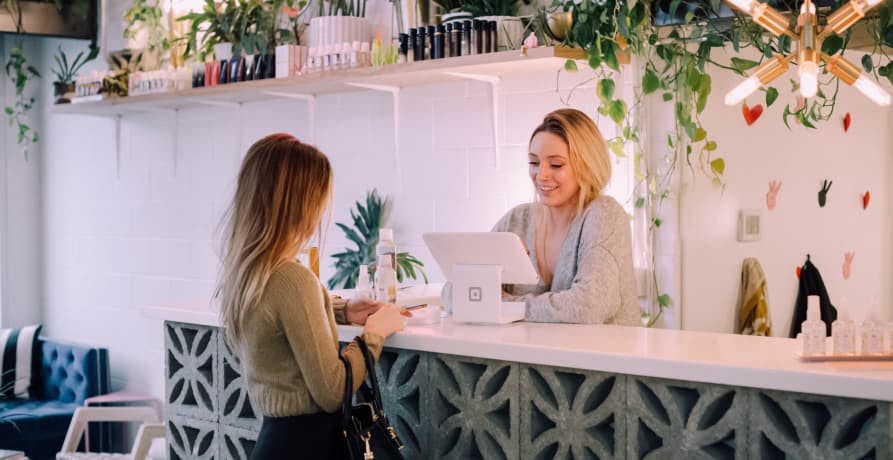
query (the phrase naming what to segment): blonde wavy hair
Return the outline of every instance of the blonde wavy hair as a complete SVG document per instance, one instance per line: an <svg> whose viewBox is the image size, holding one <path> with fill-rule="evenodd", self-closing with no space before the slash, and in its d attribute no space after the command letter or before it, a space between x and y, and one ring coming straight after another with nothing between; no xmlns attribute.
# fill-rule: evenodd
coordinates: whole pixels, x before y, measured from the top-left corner
<svg viewBox="0 0 893 460"><path fill-rule="evenodd" d="M217 291L221 307L220 313L227 340L234 346L241 338L244 319L258 303L271 274L278 265L294 257L320 228L323 216L331 201L333 174L330 162L324 154L314 147L303 143L288 134L279 133L264 137L250 147L242 163L233 200L224 217L222 243L220 248L222 264Z"/></svg>
<svg viewBox="0 0 893 460"><path fill-rule="evenodd" d="M580 212L601 194L611 177L612 171L610 158L606 143L601 133L591 118L583 112L575 109L566 108L547 113L542 122L533 132L530 139L530 144L536 135L542 132L547 132L556 135L562 139L568 147L569 161L573 170L580 188L577 213Z"/></svg>

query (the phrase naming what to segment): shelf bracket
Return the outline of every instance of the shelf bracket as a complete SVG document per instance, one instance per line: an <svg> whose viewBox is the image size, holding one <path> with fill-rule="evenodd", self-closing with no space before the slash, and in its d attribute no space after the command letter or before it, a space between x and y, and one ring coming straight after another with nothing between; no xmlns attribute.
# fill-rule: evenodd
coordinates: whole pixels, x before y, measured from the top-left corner
<svg viewBox="0 0 893 460"><path fill-rule="evenodd" d="M114 120L115 142L115 156L116 178L120 180L121 166L121 130L122 114L116 114Z"/></svg>
<svg viewBox="0 0 893 460"><path fill-rule="evenodd" d="M402 171L400 157L400 119L399 115L400 111L400 96L401 88L398 86L360 83L352 82L345 82L346 85L377 91L390 93L392 97L392 111L394 143L394 149L395 165L398 178L402 178ZM399 189L402 193L403 181L399 180Z"/></svg>
<svg viewBox="0 0 893 460"><path fill-rule="evenodd" d="M305 101L307 105L308 131L308 141L311 145L315 143L315 100L316 96L312 94L292 93L268 91L263 94L275 97Z"/></svg>
<svg viewBox="0 0 893 460"><path fill-rule="evenodd" d="M191 98L187 100L192 103L216 107L237 109L241 107L241 103L236 102L220 101L205 100L196 98Z"/></svg>
<svg viewBox="0 0 893 460"><path fill-rule="evenodd" d="M494 164L497 169L501 167L501 161L499 135L499 99L502 77L490 75L455 72L444 72L444 74L468 80L486 83L490 84L491 95L492 138L494 147Z"/></svg>

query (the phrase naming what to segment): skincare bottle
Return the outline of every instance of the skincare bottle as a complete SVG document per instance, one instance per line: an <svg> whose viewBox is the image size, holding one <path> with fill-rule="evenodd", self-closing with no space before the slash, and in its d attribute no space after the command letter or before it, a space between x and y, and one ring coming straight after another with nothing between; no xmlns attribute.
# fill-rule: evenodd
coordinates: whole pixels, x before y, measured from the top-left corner
<svg viewBox="0 0 893 460"><path fill-rule="evenodd" d="M473 24L471 20L464 20L462 27L462 33L461 50L460 54L465 56L473 54L472 51L472 24Z"/></svg>
<svg viewBox="0 0 893 460"><path fill-rule="evenodd" d="M483 53L483 22L479 20L473 20L473 31L474 49L472 54L478 55Z"/></svg>
<svg viewBox="0 0 893 460"><path fill-rule="evenodd" d="M849 320L847 311L843 309L847 306L845 300L841 300L841 311L837 318L832 324L832 332L833 354L840 355L854 354L856 351L856 334L854 322Z"/></svg>
<svg viewBox="0 0 893 460"><path fill-rule="evenodd" d="M381 228L379 231L379 240L375 250L376 256L376 264L381 265L382 259L386 258L390 260L390 265L392 268L396 267L396 247L393 234L393 230L389 228Z"/></svg>
<svg viewBox="0 0 893 460"><path fill-rule="evenodd" d="M361 42L360 45L359 63L359 67L367 67L371 65L371 47L369 42Z"/></svg>
<svg viewBox="0 0 893 460"><path fill-rule="evenodd" d="M436 27L433 25L429 25L427 28L427 37L428 39L426 51L426 59L435 59L435 51L434 49L435 45L435 41Z"/></svg>
<svg viewBox="0 0 893 460"><path fill-rule="evenodd" d="M482 42L483 44L482 49L482 53L490 53L491 43L490 21L482 21Z"/></svg>
<svg viewBox="0 0 893 460"><path fill-rule="evenodd" d="M374 298L374 292L372 289L369 277L368 265L359 265L358 279L355 292L355 298Z"/></svg>
<svg viewBox="0 0 893 460"><path fill-rule="evenodd" d="M877 314L873 311L869 313L867 320L863 322L861 330L861 353L868 354L879 354L884 352L884 338L883 323L877 320Z"/></svg>
<svg viewBox="0 0 893 460"><path fill-rule="evenodd" d="M498 52L498 25L496 21L488 21L489 28L490 42L490 48L489 52Z"/></svg>
<svg viewBox="0 0 893 460"><path fill-rule="evenodd" d="M825 323L821 320L820 299L818 296L808 296L807 320L802 323L801 330L802 356L820 356L825 355L826 351L825 343L826 337L826 328Z"/></svg>
<svg viewBox="0 0 893 460"><path fill-rule="evenodd" d="M420 45L418 29L414 28L409 30L410 46L412 50L412 55L411 62L421 61L421 49Z"/></svg>
<svg viewBox="0 0 893 460"><path fill-rule="evenodd" d="M389 303L396 303L396 273L391 263L391 257L381 257L378 262L375 274L375 286L376 300L380 302Z"/></svg>
<svg viewBox="0 0 893 460"><path fill-rule="evenodd" d="M435 29L434 39L433 44L434 59L440 59L444 58L445 38L445 29L443 25L438 25Z"/></svg>
<svg viewBox="0 0 893 460"><path fill-rule="evenodd" d="M451 23L452 27L451 43L454 51L451 57L462 56L462 21L455 21L457 22Z"/></svg>
<svg viewBox="0 0 893 460"><path fill-rule="evenodd" d="M398 36L398 63L402 64L403 63L411 62L410 58L409 47L409 35L401 32Z"/></svg>
<svg viewBox="0 0 893 460"><path fill-rule="evenodd" d="M453 40L453 23L448 23L445 27L445 42L444 57L455 57L455 43Z"/></svg>

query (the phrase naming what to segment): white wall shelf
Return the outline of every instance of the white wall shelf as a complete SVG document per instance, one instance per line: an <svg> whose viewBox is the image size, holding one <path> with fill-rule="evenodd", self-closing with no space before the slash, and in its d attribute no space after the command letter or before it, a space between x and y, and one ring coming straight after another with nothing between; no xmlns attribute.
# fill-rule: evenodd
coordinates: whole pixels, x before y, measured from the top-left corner
<svg viewBox="0 0 893 460"><path fill-rule="evenodd" d="M52 113L103 116L116 116L130 113L168 111L195 107L203 105L232 106L247 102L256 102L273 99L343 92L361 91L373 85L403 88L410 86L462 80L468 75L500 77L561 69L565 59L585 59L585 53L582 49L559 47L541 47L527 50L526 54L518 50L418 62L407 64L331 71L285 79L269 79L206 87L166 93L106 99L102 101L57 105L51 109Z"/></svg>

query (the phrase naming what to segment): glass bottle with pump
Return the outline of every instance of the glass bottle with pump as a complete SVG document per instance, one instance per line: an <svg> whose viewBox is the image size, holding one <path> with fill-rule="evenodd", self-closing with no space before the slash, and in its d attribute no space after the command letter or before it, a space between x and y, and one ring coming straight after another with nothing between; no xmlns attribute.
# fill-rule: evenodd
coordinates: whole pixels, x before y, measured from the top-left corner
<svg viewBox="0 0 893 460"><path fill-rule="evenodd" d="M802 323L801 332L802 354L805 356L821 356L826 354L826 327L821 319L820 302L819 296L808 296L807 320Z"/></svg>

